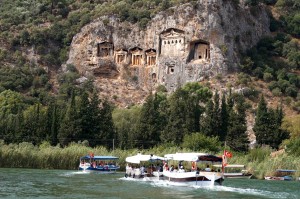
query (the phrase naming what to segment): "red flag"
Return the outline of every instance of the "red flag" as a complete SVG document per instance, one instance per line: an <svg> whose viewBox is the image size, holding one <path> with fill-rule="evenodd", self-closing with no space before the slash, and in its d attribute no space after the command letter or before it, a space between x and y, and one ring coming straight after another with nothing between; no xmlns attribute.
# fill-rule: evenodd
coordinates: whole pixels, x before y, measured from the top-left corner
<svg viewBox="0 0 300 199"><path fill-rule="evenodd" d="M90 158L94 158L94 153L90 152L89 156L90 154Z"/></svg>
<svg viewBox="0 0 300 199"><path fill-rule="evenodd" d="M233 157L232 156L232 153L228 151L224 150L224 155L229 158Z"/></svg>

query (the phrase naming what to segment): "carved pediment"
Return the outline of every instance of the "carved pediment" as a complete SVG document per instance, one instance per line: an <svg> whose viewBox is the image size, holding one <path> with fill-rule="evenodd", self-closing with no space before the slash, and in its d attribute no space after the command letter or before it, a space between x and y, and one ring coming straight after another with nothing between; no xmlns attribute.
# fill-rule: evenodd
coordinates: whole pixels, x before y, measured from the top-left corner
<svg viewBox="0 0 300 199"><path fill-rule="evenodd" d="M117 49L115 53L117 54L126 55L127 53L127 51L123 49L118 49L118 51Z"/></svg>
<svg viewBox="0 0 300 199"><path fill-rule="evenodd" d="M138 47L133 47L135 48L130 49L130 53L135 54L142 54L143 53L143 49L142 49Z"/></svg>
<svg viewBox="0 0 300 199"><path fill-rule="evenodd" d="M169 29L161 33L161 38L164 39L171 39L184 37L184 32L180 30L174 29Z"/></svg>
<svg viewBox="0 0 300 199"><path fill-rule="evenodd" d="M148 49L150 50L146 50L145 52L147 56L156 56L156 50L154 49Z"/></svg>

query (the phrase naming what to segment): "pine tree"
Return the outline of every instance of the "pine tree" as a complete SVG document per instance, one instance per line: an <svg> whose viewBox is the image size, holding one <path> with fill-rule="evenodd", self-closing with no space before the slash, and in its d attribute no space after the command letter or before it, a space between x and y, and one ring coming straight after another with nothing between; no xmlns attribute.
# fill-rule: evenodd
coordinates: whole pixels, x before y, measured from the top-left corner
<svg viewBox="0 0 300 199"><path fill-rule="evenodd" d="M227 135L228 129L229 116L228 111L228 106L227 106L225 94L223 94L222 97L222 101L220 113L220 128L218 134L220 141L225 141Z"/></svg>
<svg viewBox="0 0 300 199"><path fill-rule="evenodd" d="M246 133L247 129L246 122L246 115L245 100L243 96L240 95L236 97L235 102L235 107L234 105L235 110L230 111L230 117L228 129L228 133L226 139L226 143L231 147L238 151L242 151L244 152L248 150L249 141Z"/></svg>
<svg viewBox="0 0 300 199"><path fill-rule="evenodd" d="M51 136L50 134L51 145L55 145L54 146L58 144L57 133L58 135L58 122L57 107L55 103L54 103L50 113L52 113L51 116Z"/></svg>
<svg viewBox="0 0 300 199"><path fill-rule="evenodd" d="M271 126L270 126L273 121L272 122L272 118L269 117L273 115L269 113L268 114L268 110L267 105L263 96L262 95L258 105L255 121L255 124L253 128L254 132L255 132L257 144L261 145L264 144L270 144L270 135L271 135L273 130Z"/></svg>
<svg viewBox="0 0 300 199"><path fill-rule="evenodd" d="M168 100L167 117L167 123L164 128L162 132L161 137L162 142L170 142L176 144L178 144L182 142L183 137L187 132L188 134L188 129L186 128L186 124L185 119L186 111L184 102L183 93L182 89L177 89L173 94Z"/></svg>
<svg viewBox="0 0 300 199"><path fill-rule="evenodd" d="M212 101L213 100L209 100L206 105L205 114L201 119L200 121L201 125L200 130L202 132L207 136L215 136L216 134L214 127L214 109L214 105Z"/></svg>
<svg viewBox="0 0 300 199"><path fill-rule="evenodd" d="M101 114L97 115L96 114L94 119L98 119L98 115L101 119L98 121L100 124L100 133L99 131L96 135L96 140L99 140L99 143L101 140L101 143L105 143L105 146L109 147L107 148L112 148L113 142L113 138L114 140L116 136L115 133L115 129L112 117L113 106L106 100L102 103L102 108L100 109L100 113Z"/></svg>
<svg viewBox="0 0 300 199"><path fill-rule="evenodd" d="M72 91L70 103L69 104L66 113L63 118L63 120L61 123L59 131L58 136L59 141L62 146L65 146L70 143L70 142L75 140L78 136L80 132L80 128L78 125L79 121L78 120L78 116L76 108L75 97L75 93L76 92Z"/></svg>
<svg viewBox="0 0 300 199"><path fill-rule="evenodd" d="M91 135L91 129L93 128L92 124L93 125L91 118L92 111L90 108L90 103L88 97L88 93L84 91L83 91L80 96L80 101L78 109L79 109L79 120L80 132L77 138L77 140L83 141L92 139L93 135ZM97 107L98 109L100 108L98 107Z"/></svg>
<svg viewBox="0 0 300 199"><path fill-rule="evenodd" d="M221 129L221 114L220 103L220 99L219 95L217 91L215 91L213 102L214 102L213 113L213 118L212 120L214 121L213 130L213 135L216 136L220 137L221 131L220 133Z"/></svg>
<svg viewBox="0 0 300 199"><path fill-rule="evenodd" d="M273 139L270 140L270 145L273 149L274 148L278 149L283 140L289 138L289 133L281 128L282 122L284 115L282 109L282 107L277 107L277 108L274 112L273 110L274 126Z"/></svg>
<svg viewBox="0 0 300 199"><path fill-rule="evenodd" d="M142 133L141 134L141 137L144 142L142 145L143 148L148 148L152 147L160 142L160 135L162 126L161 121L161 117L159 113L159 103L158 98L156 93L154 96L151 93L147 98L145 103L142 108L141 111L140 119L138 123L138 132Z"/></svg>

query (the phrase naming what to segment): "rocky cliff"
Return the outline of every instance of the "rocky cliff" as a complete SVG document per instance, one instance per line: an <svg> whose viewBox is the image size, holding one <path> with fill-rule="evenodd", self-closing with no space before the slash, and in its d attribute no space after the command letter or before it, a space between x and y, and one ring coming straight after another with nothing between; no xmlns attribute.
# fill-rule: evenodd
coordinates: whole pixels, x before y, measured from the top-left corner
<svg viewBox="0 0 300 199"><path fill-rule="evenodd" d="M269 19L265 6L250 7L235 4L228 0L200 0L196 5L186 4L171 8L154 16L145 29L141 29L138 25L122 22L116 16L108 16L102 17L85 26L73 39L67 63L76 66L82 76L95 78L95 83L101 90L102 95L106 96L120 104L127 105L131 103L137 103L158 85L163 85L170 91L187 82L201 81L203 79L220 73L225 74L238 68L239 58L240 53L256 44L262 36L269 34Z"/></svg>

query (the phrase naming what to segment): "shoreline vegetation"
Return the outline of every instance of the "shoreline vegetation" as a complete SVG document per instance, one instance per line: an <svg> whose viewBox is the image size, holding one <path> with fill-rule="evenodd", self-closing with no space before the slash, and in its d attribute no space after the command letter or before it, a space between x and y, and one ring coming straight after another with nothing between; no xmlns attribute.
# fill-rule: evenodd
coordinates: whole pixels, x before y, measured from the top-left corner
<svg viewBox="0 0 300 199"><path fill-rule="evenodd" d="M124 171L126 163L125 158L132 155L135 155L140 152L143 154L154 154L163 156L163 154L181 152L192 152L188 149L179 147L162 146L156 146L150 149L144 150L135 149L125 150L119 149L109 150L102 146L96 147L94 148L86 146L81 143L71 143L69 146L62 148L58 146L51 146L47 141L38 146L34 146L33 144L25 142L17 144L6 144L2 141L0 141L0 168L17 168L40 169L51 169L74 170L78 170L79 158L92 152L96 155L111 155L119 157L117 164L121 166L120 171ZM229 160L229 164L244 164L249 172L253 174L253 178L262 179L266 176L274 175L277 168L278 169L290 169L297 170L293 177L300 177L300 157L289 155L283 151L282 153L277 153L276 156L271 157L272 150L267 147L262 147L249 150L249 153L243 153L233 152L233 157ZM214 155L221 155L223 151L219 151ZM209 153L208 151L200 151Z"/></svg>

